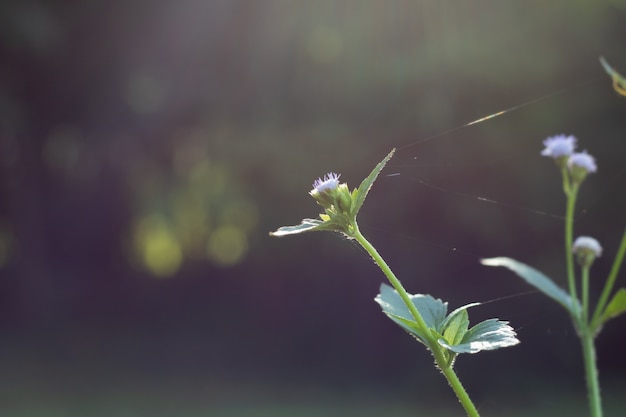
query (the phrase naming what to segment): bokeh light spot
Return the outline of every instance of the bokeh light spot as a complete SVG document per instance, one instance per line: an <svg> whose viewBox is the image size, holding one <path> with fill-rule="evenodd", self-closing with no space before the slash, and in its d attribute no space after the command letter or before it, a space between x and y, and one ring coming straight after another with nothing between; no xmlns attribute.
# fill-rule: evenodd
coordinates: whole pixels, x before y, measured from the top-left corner
<svg viewBox="0 0 626 417"><path fill-rule="evenodd" d="M246 234L240 228L233 226L221 226L210 235L207 247L207 256L216 264L222 266L231 266L237 263L242 259L248 248L248 244Z"/></svg>
<svg viewBox="0 0 626 417"><path fill-rule="evenodd" d="M176 234L179 238L186 254L193 258L199 259L204 258L204 249L206 240L211 229L211 210L208 204L197 194L189 192L176 194L171 203L171 208L173 221L176 230Z"/></svg>
<svg viewBox="0 0 626 417"><path fill-rule="evenodd" d="M181 245L175 235L171 230L163 217L158 215L153 215L140 220L135 229L135 244L144 265L154 276L163 278L172 276L177 272L181 265L183 260L183 255Z"/></svg>

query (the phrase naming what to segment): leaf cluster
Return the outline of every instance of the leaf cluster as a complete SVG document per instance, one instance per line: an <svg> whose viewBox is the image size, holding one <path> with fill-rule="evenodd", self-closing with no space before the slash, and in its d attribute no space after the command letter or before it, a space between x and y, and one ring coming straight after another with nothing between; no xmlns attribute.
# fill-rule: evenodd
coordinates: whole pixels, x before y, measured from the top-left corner
<svg viewBox="0 0 626 417"><path fill-rule="evenodd" d="M419 294L410 295L410 299L422 316L428 328L428 332L423 331L413 319L406 305L396 290L383 283L380 288L380 293L375 299L389 318L429 348L432 341L437 343L448 351L449 359L453 360L456 354L463 353L476 353L483 350L492 350L515 345L519 343L515 332L508 322L497 319L489 319L469 328L469 319L467 310L471 307L477 306L482 303L471 303L460 307L448 314L448 303L429 295Z"/></svg>

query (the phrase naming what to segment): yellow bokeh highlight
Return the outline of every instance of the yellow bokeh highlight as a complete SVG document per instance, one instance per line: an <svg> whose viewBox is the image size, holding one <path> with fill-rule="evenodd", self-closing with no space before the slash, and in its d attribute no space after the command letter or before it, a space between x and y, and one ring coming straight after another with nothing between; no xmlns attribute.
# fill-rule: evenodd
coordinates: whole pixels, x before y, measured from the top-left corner
<svg viewBox="0 0 626 417"><path fill-rule="evenodd" d="M202 197L188 192L184 192L175 195L171 202L171 215L176 236L178 237L185 253L194 258L204 258L204 249L211 227L211 209L207 203L202 201Z"/></svg>
<svg viewBox="0 0 626 417"><path fill-rule="evenodd" d="M172 231L163 217L159 215L151 215L140 220L135 229L135 245L144 267L150 271L154 276L164 278L174 275L179 269L183 260L183 254L180 242Z"/></svg>
<svg viewBox="0 0 626 417"><path fill-rule="evenodd" d="M248 248L248 243L246 233L241 229L235 226L228 225L217 228L210 236L207 245L207 256L216 264L222 266L231 266L242 260Z"/></svg>
<svg viewBox="0 0 626 417"><path fill-rule="evenodd" d="M131 186L137 199L137 217L133 231L134 259L144 268L157 277L167 277L175 274L186 260L202 260L223 267L236 265L243 261L249 250L249 240L257 230L260 216L257 204L246 195L240 179L233 175L230 166L215 158L206 144L206 134L199 130L192 129L178 132L176 136L180 138L173 152L169 168L147 159L141 162L131 176Z"/></svg>

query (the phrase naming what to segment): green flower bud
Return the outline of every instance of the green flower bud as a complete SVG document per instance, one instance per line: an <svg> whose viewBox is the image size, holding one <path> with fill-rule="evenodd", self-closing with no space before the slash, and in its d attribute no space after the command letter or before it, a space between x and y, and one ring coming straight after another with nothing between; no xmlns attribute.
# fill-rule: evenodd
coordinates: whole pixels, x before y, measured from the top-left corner
<svg viewBox="0 0 626 417"><path fill-rule="evenodd" d="M344 183L339 185L339 187L335 191L335 199L338 210L341 214L349 215L351 209L352 203L352 199L351 194L348 188L347 184Z"/></svg>
<svg viewBox="0 0 626 417"><path fill-rule="evenodd" d="M572 248L572 252L576 255L579 265L584 268L589 268L592 264L596 258L601 256L602 249L598 241L592 237L584 236L579 236L574 242Z"/></svg>

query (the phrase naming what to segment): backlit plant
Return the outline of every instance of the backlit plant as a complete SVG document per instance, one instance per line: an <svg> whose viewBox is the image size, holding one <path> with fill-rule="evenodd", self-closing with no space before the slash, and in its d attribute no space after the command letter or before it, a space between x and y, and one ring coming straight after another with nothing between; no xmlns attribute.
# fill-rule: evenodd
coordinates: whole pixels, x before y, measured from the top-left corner
<svg viewBox="0 0 626 417"><path fill-rule="evenodd" d="M324 210L316 219L304 218L299 225L281 227L269 234L278 237L314 231L329 231L339 233L362 246L386 276L391 285L382 284L375 300L389 318L413 336L431 352L435 365L448 381L468 416L479 416L477 409L469 397L454 370L455 359L461 354L508 347L519 343L515 332L508 322L493 318L470 327L468 309L481 303L470 303L448 312L448 303L427 294L409 294L377 251L358 229L357 216L369 191L381 171L394 154L393 149L352 192L346 183L339 182L340 175L332 172L315 181L310 194ZM563 191L566 197L565 222L565 254L567 291L560 288L555 281L530 266L510 258L502 257L482 259L484 265L505 267L516 273L528 283L561 305L568 313L581 340L591 416L602 417L602 410L594 341L607 321L626 312L626 287L613 292L617 276L626 253L626 229L600 296L593 308L589 294L590 270L596 258L600 257L603 251L599 242L591 236L580 236L574 239L574 213L578 192L587 177L597 171L595 159L585 151L575 152L577 141L574 136L558 135L546 139L541 155L553 159L561 173ZM613 80L615 91L626 96L626 81L602 58L601 63ZM576 276L575 260L581 270Z"/></svg>
<svg viewBox="0 0 626 417"><path fill-rule="evenodd" d="M458 308L449 313L447 303L426 294L409 294L387 264L374 247L362 234L357 223L357 215L364 202L367 195L378 175L393 154L393 149L354 190L350 191L346 183L340 183L338 174L330 173L315 181L310 194L324 210L317 219L304 218L299 225L282 227L270 234L278 237L313 231L328 231L337 232L359 243L369 254L386 276L393 288L383 284L375 300L389 318L412 335L430 351L434 358L435 364L445 377L469 416L479 416L478 412L460 381L453 368L455 360L459 354L491 350L518 344L515 332L505 321L490 319L469 327L468 309L481 303L472 303Z"/></svg>

